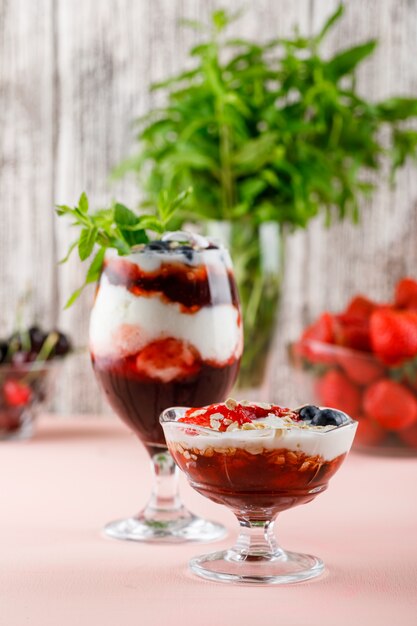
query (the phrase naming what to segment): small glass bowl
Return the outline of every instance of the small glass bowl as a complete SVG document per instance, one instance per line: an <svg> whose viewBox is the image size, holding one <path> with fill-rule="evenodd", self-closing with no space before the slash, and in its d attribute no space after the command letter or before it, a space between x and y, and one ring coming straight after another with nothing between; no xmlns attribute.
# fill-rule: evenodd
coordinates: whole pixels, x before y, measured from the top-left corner
<svg viewBox="0 0 417 626"><path fill-rule="evenodd" d="M284 551L276 542L274 530L275 519L280 512L301 504L308 503L327 488L329 480L340 467L350 448L355 434L357 423L351 419L337 428L326 431L296 428L285 431L270 429L239 430L221 432L180 421L187 409L182 406L165 410L160 417L168 447L175 461L196 491L215 502L226 506L238 517L240 532L236 545L226 550L193 558L190 562L190 569L200 577L218 582L260 584L283 584L303 581L320 575L324 569L323 560L311 555Z"/></svg>
<svg viewBox="0 0 417 626"><path fill-rule="evenodd" d="M353 448L358 451L389 456L417 456L417 361L406 361L397 367L390 367L384 364L373 354L359 351L314 340L304 340L289 345L289 359L297 374L297 401L301 404L313 401L316 405L330 405L349 414L359 422ZM411 415L407 417L401 408L403 399L411 408ZM388 401L375 403L375 395L379 395L378 390L386 395ZM396 396L398 404L398 413L392 412L392 406ZM387 387L394 388L395 396L388 395ZM414 420L412 415L414 403L416 408Z"/></svg>
<svg viewBox="0 0 417 626"><path fill-rule="evenodd" d="M0 364L0 440L22 440L30 438L33 433L35 419L39 409L46 402L50 395L51 381L51 372L56 366L56 362L49 361L31 362L17 365L5 364Z"/></svg>

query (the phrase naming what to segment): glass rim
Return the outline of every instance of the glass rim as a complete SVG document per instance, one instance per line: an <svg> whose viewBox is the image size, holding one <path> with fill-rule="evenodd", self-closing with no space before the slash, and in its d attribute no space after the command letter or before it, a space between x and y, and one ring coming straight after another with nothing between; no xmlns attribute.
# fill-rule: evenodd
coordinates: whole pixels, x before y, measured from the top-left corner
<svg viewBox="0 0 417 626"><path fill-rule="evenodd" d="M175 425L176 428L189 429L195 431L199 434L213 437L213 436L221 438L229 437L233 433L240 432L251 437L264 437L280 429L271 428L243 430L239 429L232 431L219 431L206 427L185 422L178 422L177 416L183 414L191 407L176 406L178 407L170 407L166 409L160 414L159 421L161 426L168 425ZM352 428L357 426L358 422L342 411L338 411L347 415L349 421L339 426L326 431L299 428L295 429L303 438L307 433L312 434L322 437L337 432L348 427ZM332 408L330 407L318 407L322 409ZM170 416L174 412L174 417ZM283 430L292 430L291 428Z"/></svg>

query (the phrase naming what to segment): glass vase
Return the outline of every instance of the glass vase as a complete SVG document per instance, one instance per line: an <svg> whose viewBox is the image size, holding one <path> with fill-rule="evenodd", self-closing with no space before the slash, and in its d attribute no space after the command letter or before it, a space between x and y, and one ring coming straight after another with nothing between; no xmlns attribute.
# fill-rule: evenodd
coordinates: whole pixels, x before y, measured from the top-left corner
<svg viewBox="0 0 417 626"><path fill-rule="evenodd" d="M237 385L241 395L245 391L245 397L251 397L256 389L256 396L262 399L262 386L265 380L269 358L273 344L273 338L279 309L283 271L283 235L279 224L272 222L264 222L258 225L254 224L250 221L240 220L235 222L229 221L208 221L206 231L209 236L219 240L230 250L234 266L235 276L239 291L244 322L244 348Z"/></svg>

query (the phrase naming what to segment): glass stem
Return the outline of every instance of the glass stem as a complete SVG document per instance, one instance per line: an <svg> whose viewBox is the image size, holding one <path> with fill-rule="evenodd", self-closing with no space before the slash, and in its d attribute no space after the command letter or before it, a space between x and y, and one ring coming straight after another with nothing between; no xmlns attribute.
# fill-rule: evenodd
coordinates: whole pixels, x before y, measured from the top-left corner
<svg viewBox="0 0 417 626"><path fill-rule="evenodd" d="M278 546L274 532L274 526L275 520L263 521L258 521L245 519L238 517L240 528L240 532L236 543L233 549L233 551L239 560L264 560L272 556L277 557L283 550Z"/></svg>
<svg viewBox="0 0 417 626"><path fill-rule="evenodd" d="M150 499L143 513L146 518L154 520L160 519L165 521L172 516L178 516L183 508L179 495L178 476L178 469L169 451L165 450L155 454L151 458L151 465L153 476L153 487Z"/></svg>

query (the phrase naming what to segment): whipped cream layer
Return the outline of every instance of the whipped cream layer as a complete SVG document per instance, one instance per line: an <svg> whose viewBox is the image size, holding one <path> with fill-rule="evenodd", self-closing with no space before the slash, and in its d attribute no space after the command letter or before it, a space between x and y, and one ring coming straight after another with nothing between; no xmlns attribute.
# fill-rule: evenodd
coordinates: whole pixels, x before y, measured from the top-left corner
<svg viewBox="0 0 417 626"><path fill-rule="evenodd" d="M211 448L219 452L228 448L237 448L245 450L251 454L260 454L265 450L269 451L283 449L302 452L308 456L321 456L326 462L350 451L356 429L356 423L352 420L341 426L312 426L302 422L291 422L285 418L280 418L274 415L269 415L265 418L260 418L252 422L253 428L248 429L248 424L238 429L222 432L205 428L203 433L198 426L184 422L178 423L163 422L164 431L168 442L180 444L183 448L203 450ZM261 428L255 426L263 424Z"/></svg>
<svg viewBox="0 0 417 626"><path fill-rule="evenodd" d="M237 308L230 304L203 307L195 313L189 314L182 312L179 304L162 301L158 294L150 296L136 296L122 286L110 284L109 280L103 275L90 319L90 349L96 356L111 357L123 357L137 353L147 345L155 340L172 337L189 343L197 349L203 360L215 362L220 365L234 358L239 358L242 352L242 329ZM160 263L159 255L151 254L134 254L135 259L140 256L141 268L147 271L155 271L159 266L153 267L153 263ZM207 255L218 251L206 251ZM132 261L132 255L125 259Z"/></svg>

